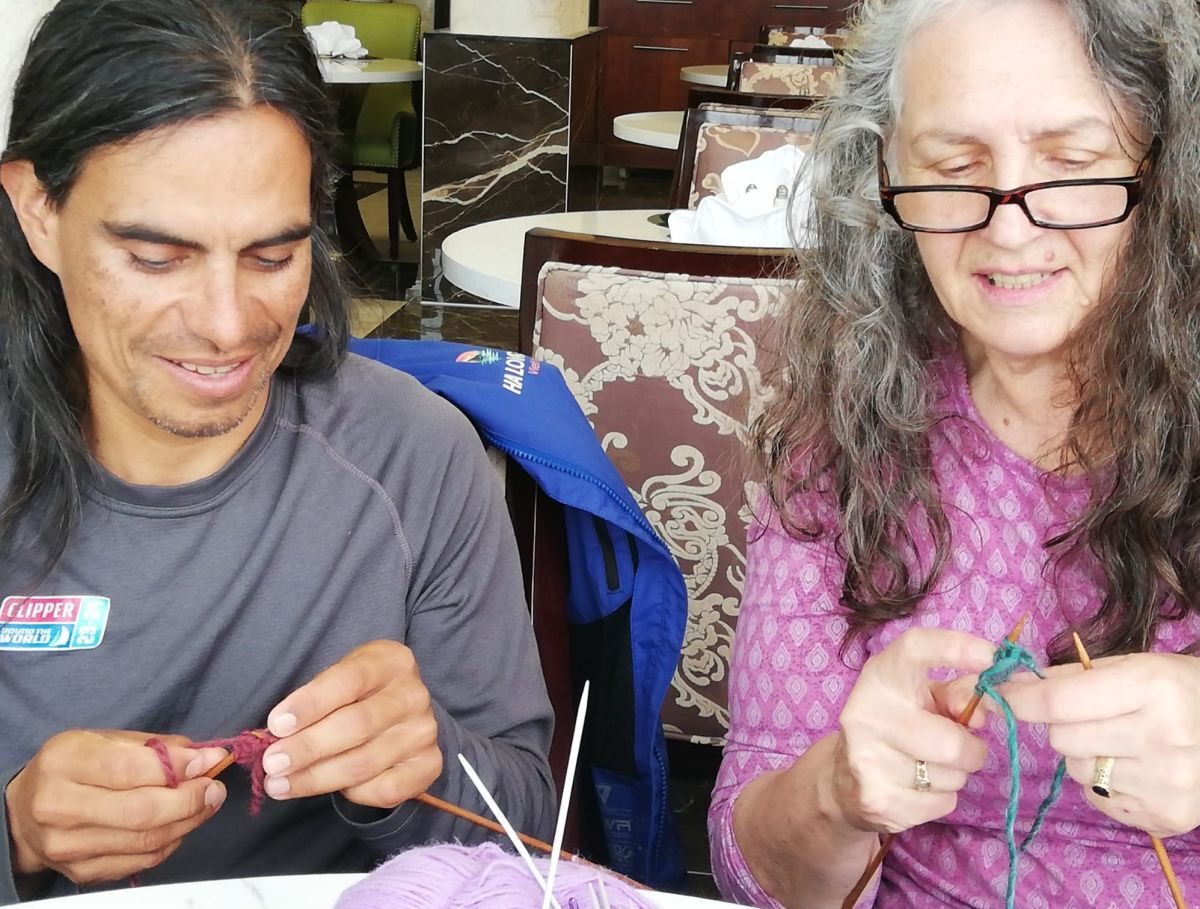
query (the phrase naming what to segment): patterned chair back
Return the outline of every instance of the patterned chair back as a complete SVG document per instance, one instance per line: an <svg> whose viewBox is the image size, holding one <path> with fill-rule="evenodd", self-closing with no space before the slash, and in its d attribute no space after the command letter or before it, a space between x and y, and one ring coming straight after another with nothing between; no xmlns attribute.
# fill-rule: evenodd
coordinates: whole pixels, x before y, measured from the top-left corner
<svg viewBox="0 0 1200 909"><path fill-rule="evenodd" d="M748 496L742 470L747 427L765 399L758 353L789 282L779 275L787 258L764 251L676 245L673 252L648 244L534 231L526 240L522 325L530 353L559 367L603 445L650 522L678 560L689 590L689 620L678 667L662 712L666 735L701 743L722 744L728 727L727 670L744 577Z"/></svg>
<svg viewBox="0 0 1200 909"><path fill-rule="evenodd" d="M696 208L702 198L722 192L720 174L730 165L755 158L786 144L803 147L809 144L817 124L815 116L807 110L767 110L722 104L703 103L687 112L671 208Z"/></svg>
<svg viewBox="0 0 1200 909"><path fill-rule="evenodd" d="M748 60L741 63L734 88L740 91L758 93L823 97L833 92L840 77L839 66Z"/></svg>
<svg viewBox="0 0 1200 909"><path fill-rule="evenodd" d="M768 26L761 27L758 43L774 47L782 47L789 46L793 40L801 40L810 35L815 35L823 40L831 47L840 49L845 46L847 28L827 29L823 26Z"/></svg>

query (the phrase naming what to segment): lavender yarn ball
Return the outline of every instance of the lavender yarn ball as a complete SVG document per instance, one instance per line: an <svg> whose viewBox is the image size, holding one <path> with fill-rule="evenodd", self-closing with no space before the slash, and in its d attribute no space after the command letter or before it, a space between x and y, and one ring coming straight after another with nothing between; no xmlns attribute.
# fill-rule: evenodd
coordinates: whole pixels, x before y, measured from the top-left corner
<svg viewBox="0 0 1200 909"><path fill-rule="evenodd" d="M506 909L539 909L543 892L520 857L510 854L491 842L475 846L444 844L410 849L387 861L341 895L334 909ZM623 882L593 867L561 861L557 865L554 893L562 909L570 909L571 899L581 909L592 909L593 903L588 887L589 883L599 897L597 880L601 878L611 909L654 909L654 904ZM546 877L549 858L534 858L542 877Z"/></svg>

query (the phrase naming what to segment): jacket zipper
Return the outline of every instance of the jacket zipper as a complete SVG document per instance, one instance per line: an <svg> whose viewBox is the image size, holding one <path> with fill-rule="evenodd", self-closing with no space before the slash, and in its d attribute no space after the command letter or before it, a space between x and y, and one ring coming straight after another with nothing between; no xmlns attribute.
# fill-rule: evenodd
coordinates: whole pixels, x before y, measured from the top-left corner
<svg viewBox="0 0 1200 909"><path fill-rule="evenodd" d="M481 433L487 441L512 456L516 456L544 466L553 468L577 478L589 482L603 491L640 527L648 533L653 540L664 546L640 510L631 507L608 485L591 474L559 460L538 452L534 452L513 443L486 429L481 429Z"/></svg>

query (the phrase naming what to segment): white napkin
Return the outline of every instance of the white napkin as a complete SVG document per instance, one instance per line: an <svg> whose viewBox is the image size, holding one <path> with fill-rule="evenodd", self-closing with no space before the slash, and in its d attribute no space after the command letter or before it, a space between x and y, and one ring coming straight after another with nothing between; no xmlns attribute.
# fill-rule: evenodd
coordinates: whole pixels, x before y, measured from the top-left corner
<svg viewBox="0 0 1200 909"><path fill-rule="evenodd" d="M813 49L831 49L832 46L818 36L809 34L801 38L794 38L788 46Z"/></svg>
<svg viewBox="0 0 1200 909"><path fill-rule="evenodd" d="M804 159L804 150L789 144L767 152L757 158L729 165L721 174L721 193L701 199L696 209L671 212L667 218L672 242L719 245L785 248L793 246L788 231L789 199ZM793 225L800 245L807 245L807 207L808 187L806 182L797 188L801 197L794 209Z"/></svg>
<svg viewBox="0 0 1200 909"><path fill-rule="evenodd" d="M319 56L333 57L361 58L367 56L367 50L357 38L353 27L334 21L327 21L317 25L307 26L305 30L315 51Z"/></svg>

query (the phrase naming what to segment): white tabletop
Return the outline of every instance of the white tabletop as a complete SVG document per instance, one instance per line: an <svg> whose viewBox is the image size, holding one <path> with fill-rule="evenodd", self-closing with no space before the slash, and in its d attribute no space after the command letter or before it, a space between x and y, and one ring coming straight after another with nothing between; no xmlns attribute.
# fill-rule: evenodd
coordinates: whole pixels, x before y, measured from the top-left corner
<svg viewBox="0 0 1200 909"><path fill-rule="evenodd" d="M339 895L363 875L343 874L252 878L118 889L36 902L38 909L240 909L247 906L256 909L332 909ZM647 897L661 909L719 909L730 904L671 894L647 892Z"/></svg>
<svg viewBox="0 0 1200 909"><path fill-rule="evenodd" d="M417 61L392 58L381 58L370 60L337 59L318 57L322 77L328 83L344 84L349 83L399 83L420 81L423 76L423 65Z"/></svg>
<svg viewBox="0 0 1200 909"><path fill-rule="evenodd" d="M501 305L514 308L519 307L525 233L537 227L603 236L669 242L668 229L650 223L649 216L662 213L661 209L641 210L587 211L548 214L502 219L473 226L454 232L443 241L441 258L444 276L454 285L474 295Z"/></svg>
<svg viewBox="0 0 1200 909"><path fill-rule="evenodd" d="M666 149L678 150L685 111L652 111L626 114L615 117L613 121L613 135L624 141Z"/></svg>
<svg viewBox="0 0 1200 909"><path fill-rule="evenodd" d="M680 71L680 77L682 81L694 84L724 88L727 84L729 67L725 64L711 64L709 65L695 65L682 67Z"/></svg>

